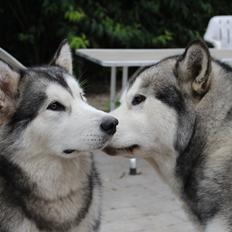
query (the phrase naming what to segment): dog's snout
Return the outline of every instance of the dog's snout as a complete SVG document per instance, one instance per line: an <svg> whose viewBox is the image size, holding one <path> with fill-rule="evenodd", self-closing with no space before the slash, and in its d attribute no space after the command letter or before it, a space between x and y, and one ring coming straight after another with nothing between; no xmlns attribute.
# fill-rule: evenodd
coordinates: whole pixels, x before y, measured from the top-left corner
<svg viewBox="0 0 232 232"><path fill-rule="evenodd" d="M108 135L112 135L116 132L116 128L118 124L118 120L116 118L112 117L106 117L108 118L104 118L100 125L101 130L108 134Z"/></svg>

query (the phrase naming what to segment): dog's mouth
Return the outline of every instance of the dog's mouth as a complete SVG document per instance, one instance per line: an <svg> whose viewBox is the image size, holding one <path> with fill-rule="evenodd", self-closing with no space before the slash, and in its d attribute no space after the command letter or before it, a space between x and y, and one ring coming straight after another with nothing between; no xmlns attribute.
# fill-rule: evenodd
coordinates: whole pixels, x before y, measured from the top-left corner
<svg viewBox="0 0 232 232"><path fill-rule="evenodd" d="M100 145L99 145L95 147L93 147L89 149L78 150L76 149L67 149L63 150L63 153L67 155L69 155L76 152L91 152L96 150L100 150L104 148L106 145L107 144L102 144Z"/></svg>
<svg viewBox="0 0 232 232"><path fill-rule="evenodd" d="M116 147L108 146L102 150L105 152L109 155L114 156L118 155L120 153L126 153L132 155L133 155L134 150L138 149L139 147L139 145L135 144L130 146L125 147L121 147L117 148Z"/></svg>
<svg viewBox="0 0 232 232"><path fill-rule="evenodd" d="M70 154L78 150L71 149L67 149L63 151L63 153L68 154Z"/></svg>

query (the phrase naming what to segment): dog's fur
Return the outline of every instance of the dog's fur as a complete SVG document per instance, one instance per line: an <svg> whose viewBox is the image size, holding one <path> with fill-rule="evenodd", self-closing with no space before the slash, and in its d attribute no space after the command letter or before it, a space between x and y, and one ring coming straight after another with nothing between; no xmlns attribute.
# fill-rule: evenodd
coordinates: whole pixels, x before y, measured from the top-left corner
<svg viewBox="0 0 232 232"><path fill-rule="evenodd" d="M10 65L0 60L0 103L1 107L0 150L0 232L95 232L99 230L100 222L101 196L101 182L95 167L91 152L104 147L107 142L112 136L104 132L100 127L103 120L116 120L111 116L93 108L87 104L80 86L72 75L72 60L71 53L68 43L62 43L50 65L30 68L20 71L15 71Z"/></svg>
<svg viewBox="0 0 232 232"><path fill-rule="evenodd" d="M156 64L143 70L135 79L130 82L128 88L122 95L120 107L111 113L119 120L119 126L110 146L104 150L111 155L122 155L144 157L148 159L177 194L184 200L186 207L199 226L201 231L214 232L232 232L232 226L232 98L232 68L212 58L206 45L200 40L192 42L185 50L184 54L167 58Z"/></svg>

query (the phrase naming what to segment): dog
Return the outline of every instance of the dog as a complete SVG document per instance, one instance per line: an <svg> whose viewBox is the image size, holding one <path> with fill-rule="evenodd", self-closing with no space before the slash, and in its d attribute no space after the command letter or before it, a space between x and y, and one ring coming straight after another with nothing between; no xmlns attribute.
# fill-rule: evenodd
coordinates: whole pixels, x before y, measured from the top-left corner
<svg viewBox="0 0 232 232"><path fill-rule="evenodd" d="M195 225L199 225L197 231L216 232L232 232L232 226L232 97L232 67L211 57L208 47L202 40L195 40L188 45L183 54L166 58L161 61L142 70L128 85L121 98L121 105L110 114L119 120L117 131L109 145L105 148L105 152L111 155L122 155L130 157L142 157L148 160L172 189L183 201L186 209L193 220Z"/></svg>
<svg viewBox="0 0 232 232"><path fill-rule="evenodd" d="M0 110L1 114L0 141L0 232L99 232L101 212L101 181L94 163L93 151L103 148L112 137L115 132L118 121L112 116L96 109L87 104L83 91L72 73L72 57L70 47L65 40L57 51L52 61L49 65L28 68L14 69L12 65L2 60L0 62Z"/></svg>

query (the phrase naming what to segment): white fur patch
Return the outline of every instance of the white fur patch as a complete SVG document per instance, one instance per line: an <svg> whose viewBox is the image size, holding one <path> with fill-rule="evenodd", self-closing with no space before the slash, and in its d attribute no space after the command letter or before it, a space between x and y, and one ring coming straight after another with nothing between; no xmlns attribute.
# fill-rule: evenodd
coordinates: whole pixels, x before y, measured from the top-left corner
<svg viewBox="0 0 232 232"><path fill-rule="evenodd" d="M145 158L151 156L165 179L173 183L174 177L174 170L176 158L175 154L176 154L175 150L173 146L175 142L175 137L177 129L177 118L175 110L158 100L151 94L144 93L147 97L145 101L138 105L132 105L131 103L134 96L141 93L140 87L141 83L141 79L139 77L128 92L123 94L121 100L121 106L111 113L114 116L119 120L119 124L117 128L117 131L112 140L110 145L115 148L122 148L134 145L138 145L140 148L133 151L133 155ZM128 155L123 149L119 155Z"/></svg>
<svg viewBox="0 0 232 232"><path fill-rule="evenodd" d="M205 229L205 232L228 232L230 231L226 225L226 223L220 218L218 217L209 222Z"/></svg>

